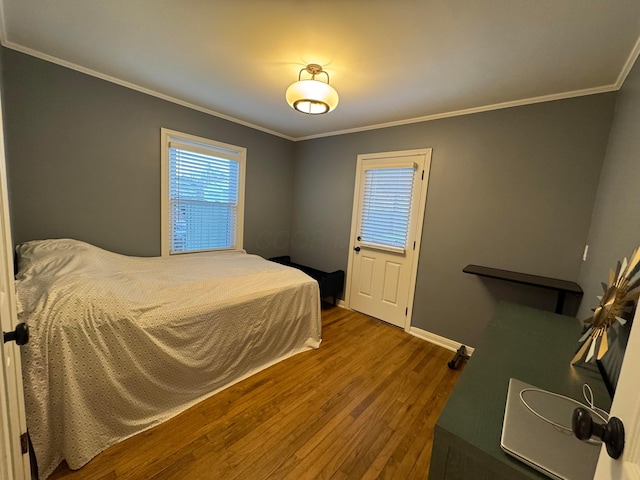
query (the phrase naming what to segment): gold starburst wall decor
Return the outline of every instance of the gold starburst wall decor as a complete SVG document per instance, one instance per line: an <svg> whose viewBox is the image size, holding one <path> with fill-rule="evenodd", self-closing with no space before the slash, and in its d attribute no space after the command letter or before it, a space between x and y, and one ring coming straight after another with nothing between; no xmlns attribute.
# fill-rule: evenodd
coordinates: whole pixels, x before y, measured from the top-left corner
<svg viewBox="0 0 640 480"><path fill-rule="evenodd" d="M610 330L615 324L624 325L630 317L636 302L640 296L640 246L633 251L629 261L625 257L622 262L618 261L616 270L610 269L609 274L608 284L602 283L604 292L602 297L597 297L600 301L594 312L593 316L585 320L585 330L579 341L582 345L571 361L571 365L589 364L601 359L608 351L610 344Z"/></svg>

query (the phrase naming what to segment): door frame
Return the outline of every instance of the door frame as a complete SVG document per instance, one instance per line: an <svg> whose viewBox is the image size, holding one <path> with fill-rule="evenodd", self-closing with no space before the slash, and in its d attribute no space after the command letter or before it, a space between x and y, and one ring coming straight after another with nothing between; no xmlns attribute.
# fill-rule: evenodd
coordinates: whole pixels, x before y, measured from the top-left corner
<svg viewBox="0 0 640 480"><path fill-rule="evenodd" d="M621 457L615 460L608 456L604 443L601 448L598 461L593 480L636 480L640 478L640 399L638 395L640 388L638 384L636 370L640 357L640 308L637 308L635 313L618 380L615 393L610 411L610 417L616 416L624 423L625 437L624 450Z"/></svg>
<svg viewBox="0 0 640 480"><path fill-rule="evenodd" d="M0 457L3 461L0 467L0 480L20 480L30 478L29 454L22 454L21 435L26 432L26 420L23 391L20 349L13 341L4 344L0 339L0 369L0 424ZM0 272L6 286L5 313L0 320L1 331L13 331L17 322L17 310L15 293L13 251L10 224L3 119L1 97L0 99L0 254L2 258Z"/></svg>
<svg viewBox="0 0 640 480"><path fill-rule="evenodd" d="M358 222L358 201L361 185L364 180L362 165L363 161L385 158L404 157L409 156L424 155L425 159L422 181L420 183L419 201L415 232L415 238L409 241L415 241L415 247L412 261L407 310L404 325L404 332L410 332L417 275L417 269L420 252L430 172L432 148L419 149L363 154L357 155L356 174L352 211L352 217L349 241L349 252L345 293L345 306L351 310L351 298L352 276L354 257L353 245L357 234L356 230Z"/></svg>

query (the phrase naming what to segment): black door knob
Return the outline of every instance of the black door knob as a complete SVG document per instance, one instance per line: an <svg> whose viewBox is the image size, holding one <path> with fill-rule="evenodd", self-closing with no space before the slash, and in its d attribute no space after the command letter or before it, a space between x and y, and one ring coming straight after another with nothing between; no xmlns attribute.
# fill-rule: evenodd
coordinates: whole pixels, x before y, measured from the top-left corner
<svg viewBox="0 0 640 480"><path fill-rule="evenodd" d="M624 447L624 427L622 421L616 417L611 417L606 424L595 423L590 413L585 408L579 407L574 410L572 418L572 429L576 437L583 441L587 441L593 436L601 439L606 446L607 452L611 458L615 459L619 458L623 451Z"/></svg>
<svg viewBox="0 0 640 480"><path fill-rule="evenodd" d="M11 341L15 341L17 345L21 346L27 344L29 340L29 329L27 323L18 323L14 331L10 332L3 332L3 337L4 343Z"/></svg>
<svg viewBox="0 0 640 480"><path fill-rule="evenodd" d="M358 252L362 249L358 246L356 246L355 248L354 246L354 251Z"/></svg>

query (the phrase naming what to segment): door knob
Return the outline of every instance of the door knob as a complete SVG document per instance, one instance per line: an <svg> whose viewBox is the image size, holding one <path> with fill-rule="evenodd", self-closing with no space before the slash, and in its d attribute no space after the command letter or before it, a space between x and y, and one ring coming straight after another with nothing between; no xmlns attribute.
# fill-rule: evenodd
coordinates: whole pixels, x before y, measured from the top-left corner
<svg viewBox="0 0 640 480"><path fill-rule="evenodd" d="M29 340L29 329L27 324L23 322L16 325L15 331L9 332L3 332L3 337L4 343L11 341L15 341L17 345L21 346L27 344Z"/></svg>
<svg viewBox="0 0 640 480"><path fill-rule="evenodd" d="M353 248L354 250L354 251L358 252L362 249L358 246L357 246Z"/></svg>
<svg viewBox="0 0 640 480"><path fill-rule="evenodd" d="M576 437L583 441L587 441L593 436L601 439L606 446L607 452L611 458L615 459L619 458L623 451L624 447L624 427L622 421L616 417L611 417L606 424L595 423L587 409L580 407L574 410L572 418L572 429Z"/></svg>

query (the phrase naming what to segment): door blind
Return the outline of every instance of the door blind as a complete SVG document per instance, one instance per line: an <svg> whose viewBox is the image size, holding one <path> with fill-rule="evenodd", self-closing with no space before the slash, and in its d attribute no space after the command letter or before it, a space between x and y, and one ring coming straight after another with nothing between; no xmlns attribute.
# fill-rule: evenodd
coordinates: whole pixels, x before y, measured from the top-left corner
<svg viewBox="0 0 640 480"><path fill-rule="evenodd" d="M233 249L236 244L236 231L238 211L239 162L206 154L199 149L188 149L171 145L169 149L169 191L170 213L170 253L220 249Z"/></svg>
<svg viewBox="0 0 640 480"><path fill-rule="evenodd" d="M365 170L365 180L360 227L360 239L362 243L398 249L406 249L411 210L414 176L415 169L411 167L401 168L380 168Z"/></svg>

